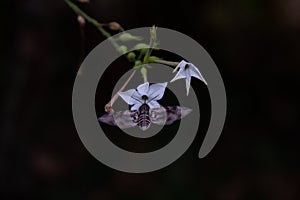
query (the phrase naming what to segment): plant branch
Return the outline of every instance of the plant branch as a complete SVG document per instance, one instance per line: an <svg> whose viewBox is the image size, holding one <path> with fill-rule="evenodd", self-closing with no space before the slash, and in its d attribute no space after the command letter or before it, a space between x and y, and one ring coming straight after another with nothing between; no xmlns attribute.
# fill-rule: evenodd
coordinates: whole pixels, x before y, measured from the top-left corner
<svg viewBox="0 0 300 200"><path fill-rule="evenodd" d="M88 15L83 11L75 4L69 0L65 0L65 1L67 4L76 14L81 16L87 21L96 27L102 34L103 35L111 42L114 47L118 50L119 46L116 42L111 36L111 34L106 31L102 26L104 25L100 23L95 19L93 18Z"/></svg>
<svg viewBox="0 0 300 200"><path fill-rule="evenodd" d="M127 85L133 77L135 75L136 71L137 70L134 70L126 81L118 91L107 104L106 103L104 110L105 108L105 111L109 113L113 112L113 111L112 107L114 103L118 98L119 97L118 93L123 91Z"/></svg>
<svg viewBox="0 0 300 200"><path fill-rule="evenodd" d="M166 65L170 66L175 67L179 64L179 62L175 62L163 60L154 60L153 63L157 63Z"/></svg>
<svg viewBox="0 0 300 200"><path fill-rule="evenodd" d="M111 37L111 34L102 27L108 25L99 23L96 19L93 18L88 15L83 11L75 4L70 0L64 0L67 5L79 16L83 17L85 20L93 25L99 30L101 34L107 38L111 42L114 47L118 52L120 51L120 47L113 37ZM135 74L137 70L135 69L131 74L127 80L123 85L107 104L105 106L105 111L109 113L113 111L112 107L114 103L118 98L119 97L118 93L123 91ZM143 59L144 63L147 61L151 54L153 48L157 39L156 36L156 31L157 27L153 26L150 30L150 38L149 47ZM180 63L178 62L174 62L162 60L157 59L159 60L154 60L148 63L158 63L170 66L175 67ZM147 70L145 67L144 69L140 69L145 71L141 74L144 74L144 81L147 81ZM138 61L142 58L142 53L140 53L138 60ZM123 31L123 28L120 29ZM115 25L116 27L116 24L112 24Z"/></svg>
<svg viewBox="0 0 300 200"><path fill-rule="evenodd" d="M144 62L148 59L151 54L152 50L157 38L156 37L156 33L157 27L154 26L150 28L150 38L149 47L144 57Z"/></svg>

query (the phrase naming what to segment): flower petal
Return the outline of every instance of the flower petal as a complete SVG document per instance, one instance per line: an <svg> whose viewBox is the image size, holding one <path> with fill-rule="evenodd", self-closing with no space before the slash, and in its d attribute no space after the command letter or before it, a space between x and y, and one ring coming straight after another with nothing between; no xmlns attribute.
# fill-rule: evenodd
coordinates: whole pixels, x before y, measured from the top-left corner
<svg viewBox="0 0 300 200"><path fill-rule="evenodd" d="M143 95L147 95L149 90L149 82L146 82L142 84L137 87L138 94L139 92L141 96Z"/></svg>
<svg viewBox="0 0 300 200"><path fill-rule="evenodd" d="M192 112L192 109L185 107L180 107L181 113L181 118L183 118Z"/></svg>
<svg viewBox="0 0 300 200"><path fill-rule="evenodd" d="M191 76L195 77L196 78L197 78L202 81L207 85L207 83L202 75L196 66L192 64L190 64L190 68L189 66Z"/></svg>
<svg viewBox="0 0 300 200"><path fill-rule="evenodd" d="M148 104L151 110L153 108L158 108L162 106L156 101L152 101L148 103Z"/></svg>
<svg viewBox="0 0 300 200"><path fill-rule="evenodd" d="M186 64L188 64L186 61L182 60L175 68L172 73L176 72L179 67L181 69L184 68Z"/></svg>
<svg viewBox="0 0 300 200"><path fill-rule="evenodd" d="M132 95L131 97L135 100L135 104L136 102L143 103L144 101L143 99L142 101L142 96L136 89L135 91Z"/></svg>
<svg viewBox="0 0 300 200"><path fill-rule="evenodd" d="M127 104L132 105L137 103L141 103L140 102L136 100L133 97L132 99L133 94L137 91L134 89L130 89L130 90L123 92L119 92L118 94Z"/></svg>
<svg viewBox="0 0 300 200"><path fill-rule="evenodd" d="M186 73L184 69L182 67L175 76L170 82L173 82L179 79L186 78Z"/></svg>
<svg viewBox="0 0 300 200"><path fill-rule="evenodd" d="M138 110L139 108L139 107L143 104L139 102L135 104L129 109L132 111L134 110Z"/></svg>
<svg viewBox="0 0 300 200"><path fill-rule="evenodd" d="M162 98L164 94L166 86L167 86L167 82L163 83L159 83L153 84L149 86L148 99L149 103L150 102L154 100L158 100Z"/></svg>
<svg viewBox="0 0 300 200"><path fill-rule="evenodd" d="M187 97L189 93L191 78L191 74L190 76L189 70L187 70L186 83Z"/></svg>

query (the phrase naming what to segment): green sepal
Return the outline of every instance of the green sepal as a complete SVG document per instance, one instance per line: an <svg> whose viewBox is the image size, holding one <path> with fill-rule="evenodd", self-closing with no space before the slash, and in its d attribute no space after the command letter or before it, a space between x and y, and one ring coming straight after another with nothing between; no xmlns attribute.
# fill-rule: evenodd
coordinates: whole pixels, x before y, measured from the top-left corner
<svg viewBox="0 0 300 200"><path fill-rule="evenodd" d="M118 39L123 42L134 41L138 41L142 40L142 37L138 36L135 36L129 33L124 32L124 33L121 34Z"/></svg>
<svg viewBox="0 0 300 200"><path fill-rule="evenodd" d="M136 69L138 69L142 64L143 63L139 60L138 60L134 62L136 63L135 64L133 68Z"/></svg>

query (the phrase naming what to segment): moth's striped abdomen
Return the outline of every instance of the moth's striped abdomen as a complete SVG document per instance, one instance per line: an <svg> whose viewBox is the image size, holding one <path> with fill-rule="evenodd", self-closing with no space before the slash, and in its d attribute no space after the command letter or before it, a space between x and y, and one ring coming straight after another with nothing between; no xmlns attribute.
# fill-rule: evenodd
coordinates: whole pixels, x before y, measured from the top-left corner
<svg viewBox="0 0 300 200"><path fill-rule="evenodd" d="M143 131L149 128L151 123L150 117L149 114L150 107L145 103L141 105L139 109L138 120L137 126L139 126Z"/></svg>

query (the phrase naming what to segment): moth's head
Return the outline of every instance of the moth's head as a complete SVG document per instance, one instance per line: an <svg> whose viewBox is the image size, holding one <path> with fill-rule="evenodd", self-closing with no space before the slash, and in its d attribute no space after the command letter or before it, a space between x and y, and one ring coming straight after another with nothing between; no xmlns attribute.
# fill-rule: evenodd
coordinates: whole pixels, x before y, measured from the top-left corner
<svg viewBox="0 0 300 200"><path fill-rule="evenodd" d="M142 98L142 100L147 101L148 100L148 96L146 95L144 95L140 98Z"/></svg>

